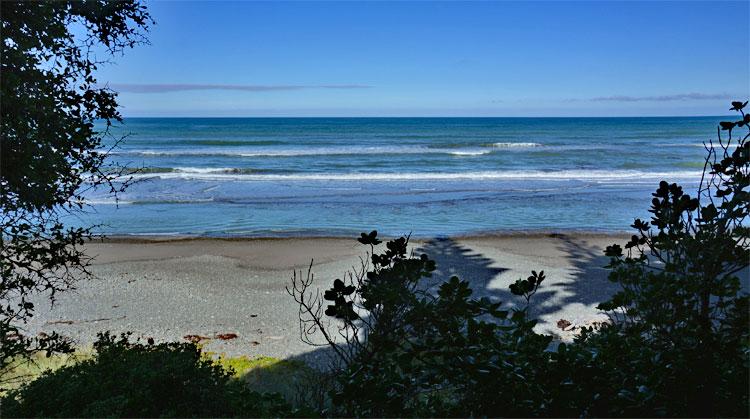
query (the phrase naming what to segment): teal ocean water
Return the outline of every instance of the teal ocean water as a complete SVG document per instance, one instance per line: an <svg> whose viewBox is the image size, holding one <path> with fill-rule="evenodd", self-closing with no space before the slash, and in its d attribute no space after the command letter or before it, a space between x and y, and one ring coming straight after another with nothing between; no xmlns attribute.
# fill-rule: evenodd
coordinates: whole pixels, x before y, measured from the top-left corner
<svg viewBox="0 0 750 419"><path fill-rule="evenodd" d="M135 176L137 182L121 195L119 205L102 190L87 195L92 206L71 224L100 224L99 232L117 235L272 236L325 235L345 236L375 228L386 234L412 234L416 236L456 235L510 231L627 231L634 217L646 217L651 193L661 179L682 183L688 191L695 189L700 178L704 150L701 143L713 137L720 117L663 118L130 118L112 132L116 135L129 134L122 145L108 153L112 161L144 170Z"/></svg>

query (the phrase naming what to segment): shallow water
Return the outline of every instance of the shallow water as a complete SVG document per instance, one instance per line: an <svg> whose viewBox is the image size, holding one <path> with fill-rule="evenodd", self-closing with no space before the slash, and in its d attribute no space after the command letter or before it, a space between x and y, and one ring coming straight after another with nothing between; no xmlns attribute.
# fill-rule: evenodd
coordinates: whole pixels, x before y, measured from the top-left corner
<svg viewBox="0 0 750 419"><path fill-rule="evenodd" d="M93 206L79 219L71 219L70 224L102 224L98 231L109 234L241 235L246 236L349 235L375 228L387 234L412 234L416 236L454 235L513 230L548 230L625 231L635 217L648 217L649 196L660 180L677 181L689 191L696 189L705 153L701 143L713 137L720 117L657 118L131 118L112 132L116 136L130 134L119 148L110 151L111 139L103 145L113 161L144 170L134 176L138 182L121 195L119 205L101 190L88 195Z"/></svg>

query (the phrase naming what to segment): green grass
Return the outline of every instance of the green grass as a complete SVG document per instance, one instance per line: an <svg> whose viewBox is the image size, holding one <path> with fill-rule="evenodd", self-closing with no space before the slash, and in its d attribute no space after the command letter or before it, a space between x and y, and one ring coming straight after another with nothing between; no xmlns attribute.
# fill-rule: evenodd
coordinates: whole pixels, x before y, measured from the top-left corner
<svg viewBox="0 0 750 419"><path fill-rule="evenodd" d="M264 392L279 392L289 399L293 398L299 386L312 370L302 361L284 360L266 356L254 357L243 356L231 357L213 352L203 352L205 356L228 371L232 371L236 378L244 381L254 390ZM91 347L78 348L74 354L58 354L46 357L44 353L35 354L30 360L18 361L0 375L0 397L5 391L17 388L37 378L46 370L55 370L67 365L72 365L83 360L89 359L94 355Z"/></svg>
<svg viewBox="0 0 750 419"><path fill-rule="evenodd" d="M44 352L35 354L29 359L21 359L12 363L5 370L0 373L0 397L7 391L18 388L26 383L30 382L37 378L44 372L48 370L56 370L67 365L72 365L86 359L90 359L93 355L93 351L91 347L77 349L73 354L57 354L47 357Z"/></svg>
<svg viewBox="0 0 750 419"><path fill-rule="evenodd" d="M234 371L235 376L239 378L246 374L259 369L269 370L279 372L285 372L294 370L305 367L304 363L297 361L293 361L283 360L271 357L267 357L263 356L251 358L246 356L232 357L228 357L224 354L217 355L211 352L207 352L206 355L212 357L215 363L222 366L225 369Z"/></svg>
<svg viewBox="0 0 750 419"><path fill-rule="evenodd" d="M203 353L226 370L231 370L236 378L245 382L253 390L260 392L277 392L283 395L288 401L293 402L295 398L308 381L311 374L316 373L302 361L286 360L263 356L257 357L240 356L236 357L229 357L224 354L218 354L211 352Z"/></svg>

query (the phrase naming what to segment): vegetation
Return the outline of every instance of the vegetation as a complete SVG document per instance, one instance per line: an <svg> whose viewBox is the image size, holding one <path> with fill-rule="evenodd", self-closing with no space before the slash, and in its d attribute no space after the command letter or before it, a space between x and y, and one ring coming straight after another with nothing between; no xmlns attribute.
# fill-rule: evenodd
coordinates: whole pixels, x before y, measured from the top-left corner
<svg viewBox="0 0 750 419"><path fill-rule="evenodd" d="M88 275L89 259L80 248L92 229L65 227L60 219L63 215L83 209L85 189L105 185L115 194L123 185L113 183L120 171L104 163L106 154L98 151L110 125L120 120L114 92L98 86L94 73L100 63L95 56L110 56L145 41L143 35L152 21L144 6L136 0L112 2L102 0L68 1L50 2L2 2L2 70L0 124L0 250L0 370L4 373L21 357L29 356L38 351L71 351L70 345L58 335L31 338L21 333L20 328L33 315L34 305L29 298L33 293L45 292L54 300L56 293L70 288L75 280ZM107 128L98 133L93 126L96 120L104 121Z"/></svg>
<svg viewBox="0 0 750 419"><path fill-rule="evenodd" d="M703 181L696 197L687 196L679 185L662 182L653 195L650 221L634 220L636 233L623 249L616 244L608 248L610 280L620 285L622 290L598 307L610 314L611 323L585 329L573 343L550 350L551 337L535 333L526 308L503 311L498 303L473 298L468 283L454 276L434 294L423 283L436 268L426 255L407 254L407 236L388 242L382 254L375 251L382 243L374 231L358 239L370 248L369 257L363 260L361 269L335 281L323 294L314 290L312 274L294 277L289 292L300 305L300 328L303 340L314 344L319 333L331 348L335 369L329 414L347 416L744 416L748 412L750 349L748 298L738 275L747 273L750 256L747 225L750 149L749 134L735 135L732 130L750 129L750 117L743 110L747 103L733 102L731 107L741 115L738 121L720 123L718 143L708 142ZM511 292L531 302L544 277L544 272L534 273L510 286Z"/></svg>
<svg viewBox="0 0 750 419"><path fill-rule="evenodd" d="M3 372L4 376L0 376L0 381L4 383L5 387L0 392L0 397L4 396L10 391L18 388L34 380L42 375L46 371L53 371L65 366L90 358L92 354L91 348L76 348L75 352L63 353L55 353L48 356L43 352L38 352L27 357L18 358Z"/></svg>
<svg viewBox="0 0 750 419"><path fill-rule="evenodd" d="M301 306L301 329L305 340L312 341L311 334L320 330L336 355L335 362L341 369L336 375L331 395L333 416L418 416L485 415L492 411L488 402L505 415L528 416L541 401L536 399L534 387L539 380L527 375L538 371L529 364L542 363L551 338L532 333L535 322L527 319L525 310L504 311L487 299L472 299L469 284L454 277L440 286L436 296L420 287L420 280L431 276L436 264L424 255L419 257L407 256L408 237L387 242L384 254L374 253L375 247L381 243L375 231L361 236L360 242L371 247L372 271L364 261L361 270L348 276L345 282L339 279L322 295L309 291L312 280L310 273L304 280L295 278L289 291ZM493 395L489 400L475 397L482 387L491 385ZM333 325L327 326L321 314L337 319ZM541 278L541 274L521 283L526 285ZM524 375L523 379L515 378L519 373Z"/></svg>
<svg viewBox="0 0 750 419"><path fill-rule="evenodd" d="M280 395L254 392L241 380L234 378L235 371L225 368L202 354L194 343L150 343L132 342L126 334L118 338L102 333L94 346L95 353L92 358L45 373L39 378L18 390L12 392L2 400L2 416L7 417L224 417L292 416L304 413L307 417L312 412L299 412L291 408Z"/></svg>
<svg viewBox="0 0 750 419"><path fill-rule="evenodd" d="M686 195L678 185L662 182L653 195L650 221L634 220L635 233L624 249L617 245L608 247L610 279L622 289L598 307L610 314L611 322L584 329L574 342L551 347L551 337L536 333L527 308L546 278L542 271L511 284L511 292L524 298L527 306L502 311L500 303L473 297L467 282L454 277L432 290L428 280L437 267L427 256L408 253L408 236L383 244L374 231L358 238L370 250L360 269L347 275L322 292L314 291L312 274L294 277L289 292L300 305L300 328L303 339L314 345L319 333L331 349L333 363L331 373L302 374L313 371L296 364L277 360L218 357L191 343L134 344L125 336L101 335L92 357L48 372L2 399L3 416L343 416L744 416L748 410L750 345L747 291L742 290L739 275L747 275L750 252L747 227L750 154L749 133L738 136L735 131L750 128L750 117L743 112L746 103L732 102L741 119L720 124L718 144L706 143L705 174L696 198ZM276 387L262 377L269 372L281 380ZM286 392L287 401L279 393L258 393L251 388ZM296 397L297 409L288 403Z"/></svg>
<svg viewBox="0 0 750 419"><path fill-rule="evenodd" d="M251 385L263 386L261 365L283 371L289 380L298 380L299 364L266 360L215 358L192 343L133 342L126 336L100 335L91 357L50 370L2 398L2 416L286 416L318 414L340 416L746 416L749 408L750 339L748 294L740 285L750 262L748 215L750 208L750 115L744 113L747 102L732 102L739 120L719 123L717 142L707 142L703 177L696 196L687 195L679 185L662 182L652 196L651 221L635 220L633 238L624 247L608 246L610 279L622 289L598 307L610 314L610 323L585 329L573 343L551 347L552 337L536 333L528 308L546 276L537 271L511 285L511 292L524 298L528 306L503 311L499 302L474 297L468 282L454 276L433 290L428 281L437 266L426 256L409 253L407 236L383 244L375 231L358 238L370 250L359 269L335 280L323 293L314 288L312 273L294 278L288 291L300 306L300 329L303 340L315 345L321 337L332 352L332 373L295 382L310 387L301 399L315 409L294 409L280 394L253 392ZM142 42L152 19L139 1L70 0L54 2L3 2L0 171L0 377L18 377L10 370L38 353L71 352L70 344L58 335L27 337L20 332L34 311L31 295L44 291L52 299L88 273L89 260L80 247L93 230L65 227L61 217L84 208L86 188L105 186L115 195L127 182L114 182L125 170L107 165L100 148L111 124L120 121L115 93L99 86L93 74L100 63L94 53L117 54ZM97 131L93 124L104 120L105 130Z"/></svg>
<svg viewBox="0 0 750 419"><path fill-rule="evenodd" d="M703 179L696 197L689 196L676 184L661 183L653 196L650 222L635 220L633 227L637 232L625 246L625 255L621 246L610 246L605 252L611 259L610 280L621 285L622 290L598 307L610 313L615 321L596 333L589 333L577 344L583 348L578 354L565 353L559 359L571 362L575 375L589 367L598 373L568 377L580 384L590 383L589 391L599 395L599 399L589 403L586 412L593 415L651 416L658 415L685 416L743 416L748 414L748 392L750 361L750 323L747 290L741 290L741 274L747 284L750 249L747 221L749 208L750 116L742 111L748 103L732 102L732 108L742 116L738 121L720 123L717 143L708 143ZM611 394L601 393L603 389L617 389ZM743 130L739 136L732 130Z"/></svg>

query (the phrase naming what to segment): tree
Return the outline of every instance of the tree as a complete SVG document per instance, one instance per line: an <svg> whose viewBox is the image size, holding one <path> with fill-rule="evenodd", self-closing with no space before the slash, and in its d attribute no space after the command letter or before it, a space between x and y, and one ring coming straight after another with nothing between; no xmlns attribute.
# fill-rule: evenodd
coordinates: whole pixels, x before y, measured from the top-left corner
<svg viewBox="0 0 750 419"><path fill-rule="evenodd" d="M85 204L84 193L89 188L106 187L115 194L128 183L115 181L123 173L122 168L107 164L106 154L98 151L112 124L121 121L115 92L98 85L94 74L98 66L106 62L98 59L97 53L109 58L147 40L144 35L153 22L145 6L137 0L111 2L102 0L71 1L47 2L3 2L1 6L2 22L2 78L0 84L0 125L2 134L0 146L0 294L0 372L6 369L12 360L42 349L49 351L68 349L68 345L58 336L32 338L21 335L20 328L33 314L32 293L45 292L53 302L56 293L70 288L75 280L88 275L89 260L82 248L84 241L92 235L92 228L67 228L62 221L62 215L82 210ZM106 128L97 131L94 121L103 121Z"/></svg>
<svg viewBox="0 0 750 419"><path fill-rule="evenodd" d="M598 307L610 315L612 322L585 328L574 342L550 347L551 337L536 334L526 309L501 310L498 303L473 297L467 282L454 277L439 286L437 293L427 292L419 283L436 269L429 257L407 254L408 237L387 242L385 252L378 254L375 249L382 244L375 231L357 239L371 248L360 269L334 281L332 286L320 293L309 270L307 277L294 275L288 291L299 305L300 334L305 342L318 345L320 333L338 363L329 391L333 415L380 416L411 416L688 417L746 417L750 403L750 309L747 291L741 288L741 274L747 278L750 261L750 229L747 224L750 207L750 114L743 113L747 102L731 102L740 119L718 125L718 142L707 142L704 172L696 198L687 195L680 186L661 181L651 200L651 221L635 220L632 226L637 232L625 246L610 245L604 253L610 257L609 280L620 285L622 289ZM532 275L511 285L509 290L530 303L546 275L532 271Z"/></svg>
<svg viewBox="0 0 750 419"><path fill-rule="evenodd" d="M383 243L374 231L360 235L359 242L369 247L370 251L359 269L335 280L332 287L321 293L315 286L311 272L305 277L295 275L287 291L299 305L300 334L304 342L314 345L320 341L314 337L319 332L333 353L334 378L330 390L331 401L330 414L337 416L389 417L396 416L437 417L468 416L530 416L544 413L544 392L539 390L549 354L545 351L552 338L532 332L536 322L527 318L527 308L500 310L501 303L473 296L469 283L454 276L440 285L436 293L427 290L423 281L436 270L436 264L425 255L416 256L408 252L408 236L388 241L382 254L376 251ZM529 301L545 278L544 272L533 272L527 279L518 281L511 286L511 291Z"/></svg>
<svg viewBox="0 0 750 419"><path fill-rule="evenodd" d="M747 414L750 359L750 322L747 291L741 287L741 275L747 278L750 261L750 230L747 225L750 207L750 115L743 111L748 102L735 101L730 109L740 114L735 122L721 122L717 128L717 141L705 143L706 155L703 175L696 196L690 196L678 185L662 181L653 195L650 221L636 219L632 226L636 231L624 249L618 245L607 247L606 254L611 258L609 279L621 286L622 290L598 307L610 312L617 322L582 343L597 350L607 347L612 351L612 379L622 384L622 390L608 406L599 406L593 415L613 415L742 416Z"/></svg>

